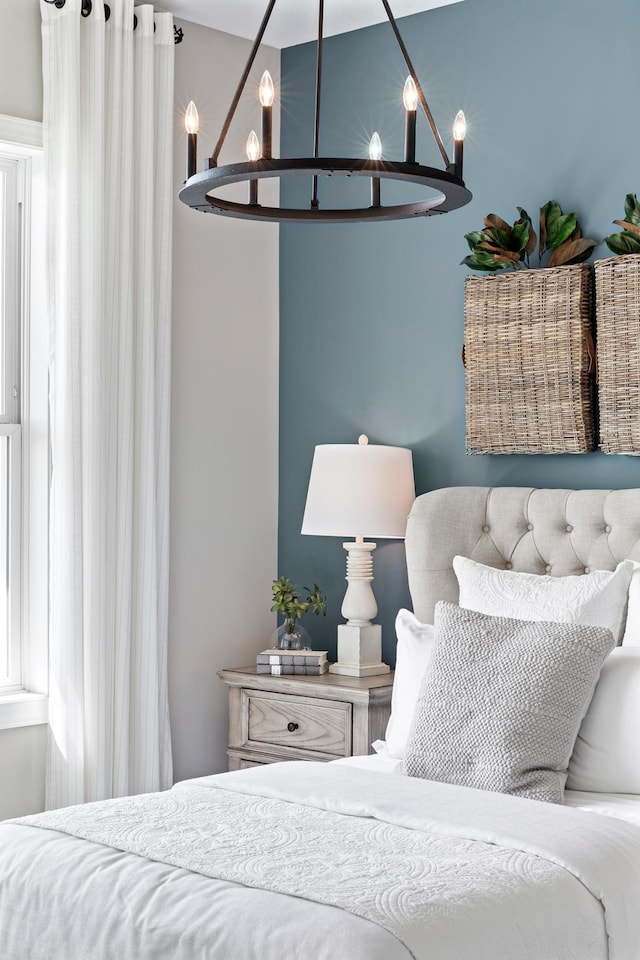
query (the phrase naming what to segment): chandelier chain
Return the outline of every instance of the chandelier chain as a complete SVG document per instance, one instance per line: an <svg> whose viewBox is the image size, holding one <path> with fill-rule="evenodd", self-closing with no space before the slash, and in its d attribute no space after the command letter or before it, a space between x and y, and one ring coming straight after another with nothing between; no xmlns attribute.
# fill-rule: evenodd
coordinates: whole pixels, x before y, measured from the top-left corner
<svg viewBox="0 0 640 960"><path fill-rule="evenodd" d="M316 68L316 87L315 110L314 137L314 158L319 158L320 119L322 76L323 48L324 14L324 0L319 0L318 25L317 59ZM311 204L311 208L317 208L319 204L318 189L318 176L314 174L313 181L313 188Z"/></svg>

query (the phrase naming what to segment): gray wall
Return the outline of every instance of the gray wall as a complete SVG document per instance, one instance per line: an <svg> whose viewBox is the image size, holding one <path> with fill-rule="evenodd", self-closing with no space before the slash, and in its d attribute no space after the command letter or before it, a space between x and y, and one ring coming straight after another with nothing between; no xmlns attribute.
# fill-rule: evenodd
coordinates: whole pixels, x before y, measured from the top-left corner
<svg viewBox="0 0 640 960"><path fill-rule="evenodd" d="M640 29L638 0L469 0L401 21L401 29L448 148L452 118L463 107L469 123L464 176L475 197L470 205L449 215L413 222L309 228L290 224L281 228L281 323L279 571L304 584L315 579L329 592L330 608L326 621L309 622L316 645L335 650L335 627L344 590L344 553L339 540L302 537L299 532L314 444L353 441L364 430L373 441L412 447L418 493L444 485L501 484L559 487L619 487L640 485L640 463L632 458L591 455L546 457L464 456L464 378L460 358L463 330L464 233L481 227L483 216L492 210L513 222L518 204L533 213L551 197L578 214L586 235L600 238L613 230L610 220L621 216L624 193L640 191L640 126L635 122L640 65L634 49ZM386 24L332 39L325 44L322 154L366 156L368 137L377 128L387 156L401 157L403 138L402 85L407 72ZM282 154L295 156L311 148L314 49L307 45L284 51L282 62L283 111ZM375 589L388 662L394 657L393 619L398 606L410 604L403 569L403 546L396 542L377 549ZM422 121L417 155L424 163L440 164ZM291 194L299 195L306 185L297 183ZM606 247L598 247L596 257L607 256Z"/></svg>
<svg viewBox="0 0 640 960"><path fill-rule="evenodd" d="M35 0L3 0L0 4L0 113L36 121L42 121L42 77L39 3Z"/></svg>
<svg viewBox="0 0 640 960"><path fill-rule="evenodd" d="M226 770L227 718L227 689L215 675L220 668L250 663L267 644L276 620L270 612L270 584L275 574L277 550L278 315L278 227L272 224L254 224L195 213L175 198L174 217L171 502L171 554L169 684L175 779ZM190 23L184 23L185 41L176 48L176 185L184 174L184 109L193 98L202 118L198 147L201 161L213 148L251 44L246 41ZM221 158L242 156L249 131L260 123L257 97L243 99ZM280 57L278 51L264 47L258 55L248 87L255 93L262 72L268 67L278 83Z"/></svg>

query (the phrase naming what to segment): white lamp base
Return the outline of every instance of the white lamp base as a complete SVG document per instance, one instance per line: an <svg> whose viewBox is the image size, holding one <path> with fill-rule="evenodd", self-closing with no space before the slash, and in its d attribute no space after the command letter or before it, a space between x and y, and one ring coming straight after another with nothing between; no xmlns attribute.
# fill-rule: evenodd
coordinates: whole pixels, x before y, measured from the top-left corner
<svg viewBox="0 0 640 960"><path fill-rule="evenodd" d="M329 672L340 675L352 677L361 677L385 674L390 672L390 667L381 661L381 625L374 624L362 627L346 624L338 626L338 662L329 666Z"/></svg>

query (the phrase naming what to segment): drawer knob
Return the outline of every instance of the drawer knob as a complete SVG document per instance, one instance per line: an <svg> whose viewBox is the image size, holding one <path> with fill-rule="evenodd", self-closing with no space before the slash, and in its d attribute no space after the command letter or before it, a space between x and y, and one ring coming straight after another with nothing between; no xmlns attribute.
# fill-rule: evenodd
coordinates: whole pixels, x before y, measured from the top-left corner
<svg viewBox="0 0 640 960"><path fill-rule="evenodd" d="M287 728L289 732L293 732L298 729L299 725L299 724L294 722L290 722L287 724Z"/></svg>

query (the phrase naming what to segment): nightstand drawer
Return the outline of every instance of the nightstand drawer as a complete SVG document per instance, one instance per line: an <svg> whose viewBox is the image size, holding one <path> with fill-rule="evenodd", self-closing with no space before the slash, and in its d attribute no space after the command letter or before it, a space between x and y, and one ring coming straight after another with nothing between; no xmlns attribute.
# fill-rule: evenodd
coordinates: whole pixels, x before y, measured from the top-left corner
<svg viewBox="0 0 640 960"><path fill-rule="evenodd" d="M255 748L279 748L284 754L303 751L307 754L320 754L320 758L349 756L351 751L351 734L352 708L350 703L334 702L309 697L283 696L273 693L243 689L242 697L243 728L246 732L245 745Z"/></svg>
<svg viewBox="0 0 640 960"><path fill-rule="evenodd" d="M312 676L275 676L258 674L255 666L220 671L219 675L229 687L229 722L228 759L229 769L237 770L244 766L296 760L327 761L356 754L365 755L371 752L371 742L383 738L389 716L393 674L353 678L328 673Z"/></svg>

